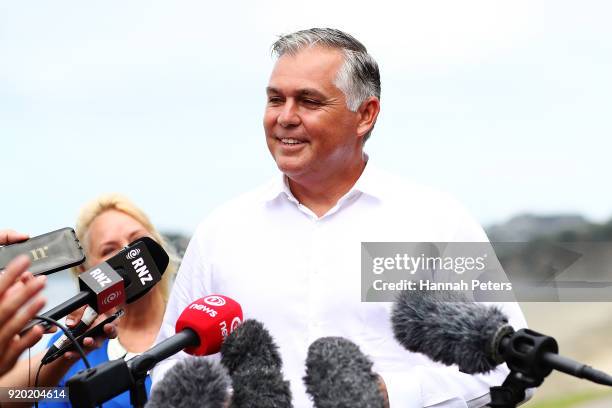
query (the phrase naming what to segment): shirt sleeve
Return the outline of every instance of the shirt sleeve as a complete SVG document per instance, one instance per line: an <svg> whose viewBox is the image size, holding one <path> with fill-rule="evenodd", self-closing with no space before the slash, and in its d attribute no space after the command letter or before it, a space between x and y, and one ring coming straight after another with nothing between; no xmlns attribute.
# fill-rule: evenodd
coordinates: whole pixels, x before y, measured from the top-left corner
<svg viewBox="0 0 612 408"><path fill-rule="evenodd" d="M406 406L413 407L428 407L461 408L483 407L490 402L489 390L491 386L500 385L507 375L509 371L504 364L492 372L486 375L471 375L459 372L456 367L418 366L407 372L386 372L380 373L386 384L390 407Z"/></svg>
<svg viewBox="0 0 612 408"><path fill-rule="evenodd" d="M201 241L199 233L197 231L189 244L182 261L174 283L171 292L159 333L156 339L155 344L159 343L175 334L175 325L178 318L183 311L189 304L208 293L206 281L207 275L205 266L201 256ZM189 356L182 351L155 365L151 373L152 383L152 387L163 378L166 372L179 361Z"/></svg>

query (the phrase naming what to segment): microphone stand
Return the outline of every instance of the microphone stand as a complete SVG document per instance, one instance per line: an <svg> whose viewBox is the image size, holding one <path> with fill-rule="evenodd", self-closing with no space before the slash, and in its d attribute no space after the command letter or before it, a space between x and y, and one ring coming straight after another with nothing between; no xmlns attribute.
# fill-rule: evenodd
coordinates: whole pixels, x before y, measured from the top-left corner
<svg viewBox="0 0 612 408"><path fill-rule="evenodd" d="M140 408L144 408L147 401L147 396L145 384L145 380L150 370L159 362L167 358L188 347L194 347L199 345L200 341L198 336L193 329L188 328L166 339L140 355L133 358L127 361L127 366L130 373L132 381L129 388L130 394L130 401L133 407Z"/></svg>
<svg viewBox="0 0 612 408"><path fill-rule="evenodd" d="M521 402L525 400L526 393L526 389L536 387L540 385L542 381L536 381L532 382L531 379L527 380L523 378L522 374L516 371L511 371L501 386L495 386L490 388L491 401L488 406L492 408L516 408Z"/></svg>
<svg viewBox="0 0 612 408"><path fill-rule="evenodd" d="M511 371L501 386L490 387L491 403L488 405L492 408L514 408L525 399L525 389L537 387L542 384L545 378L552 371L552 367L542 363L544 355L548 353L558 353L558 346L556 340L552 337L543 335L528 329L522 329L501 340L502 355Z"/></svg>
<svg viewBox="0 0 612 408"><path fill-rule="evenodd" d="M144 408L147 401L147 396L145 382L145 377L136 378L134 384L130 388L130 402L133 407L138 408Z"/></svg>

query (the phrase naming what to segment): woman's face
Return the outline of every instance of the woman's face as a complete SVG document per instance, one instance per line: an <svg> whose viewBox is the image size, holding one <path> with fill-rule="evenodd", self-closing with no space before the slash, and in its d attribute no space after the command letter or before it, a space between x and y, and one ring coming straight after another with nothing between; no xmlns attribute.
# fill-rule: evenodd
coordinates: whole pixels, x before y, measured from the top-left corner
<svg viewBox="0 0 612 408"><path fill-rule="evenodd" d="M120 250L131 242L139 238L146 236L151 236L144 226L130 216L122 212L115 210L107 210L96 217L90 225L87 238L89 246L89 250L87 254L87 263L91 266L97 265L115 254Z"/></svg>

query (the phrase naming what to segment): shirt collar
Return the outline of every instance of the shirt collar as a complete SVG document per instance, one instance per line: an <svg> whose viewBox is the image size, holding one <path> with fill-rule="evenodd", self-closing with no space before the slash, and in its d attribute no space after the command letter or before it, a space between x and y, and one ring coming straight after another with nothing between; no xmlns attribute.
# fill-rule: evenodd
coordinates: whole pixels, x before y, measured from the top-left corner
<svg viewBox="0 0 612 408"><path fill-rule="evenodd" d="M383 198L384 192L382 188L384 184L381 181L382 177L381 172L369 158L367 164L359 179L357 181L349 193L357 191L370 196L374 198L381 199Z"/></svg>
<svg viewBox="0 0 612 408"><path fill-rule="evenodd" d="M371 159L366 154L367 163L360 177L351 189L343 198L354 195L357 191L378 199L382 198L383 192L381 189L382 185L380 182L380 170L376 168ZM281 173L280 176L271 180L264 192L263 198L267 202L274 200L280 195L283 194L291 201L298 203L297 199L293 195L288 184L287 177Z"/></svg>
<svg viewBox="0 0 612 408"><path fill-rule="evenodd" d="M286 181L286 176L282 173L270 181L265 189L263 193L263 199L267 202L272 201L278 197L279 195L284 194L288 197L293 197Z"/></svg>

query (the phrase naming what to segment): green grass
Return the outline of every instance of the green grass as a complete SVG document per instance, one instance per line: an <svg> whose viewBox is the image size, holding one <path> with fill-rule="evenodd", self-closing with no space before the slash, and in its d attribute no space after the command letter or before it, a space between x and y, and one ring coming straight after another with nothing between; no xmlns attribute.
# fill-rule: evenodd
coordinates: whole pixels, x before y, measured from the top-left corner
<svg viewBox="0 0 612 408"><path fill-rule="evenodd" d="M526 408L573 408L583 403L597 400L604 397L608 397L612 396L612 393L608 391L604 392L600 391L593 391L589 392L583 392L561 397L548 399L531 403L527 403L523 406Z"/></svg>

